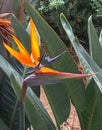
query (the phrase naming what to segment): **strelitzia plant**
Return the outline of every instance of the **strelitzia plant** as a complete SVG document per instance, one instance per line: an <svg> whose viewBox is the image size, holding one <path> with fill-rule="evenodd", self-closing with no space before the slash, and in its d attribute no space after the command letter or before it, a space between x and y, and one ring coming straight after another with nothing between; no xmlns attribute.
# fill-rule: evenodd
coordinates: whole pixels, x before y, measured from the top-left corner
<svg viewBox="0 0 102 130"><path fill-rule="evenodd" d="M35 83L39 84L44 84L43 86L45 92L50 104L56 120L57 124L57 126L60 130L60 126L68 117L70 110L70 99L78 110L80 111L84 109L85 105L84 106L85 103L83 99L84 95L84 88L83 83L81 79L77 80L69 80L66 82L54 85L49 85L44 86L44 85L49 83L52 84L58 83L63 81L62 77L64 78L66 72L78 73L77 68L63 43L60 39L55 33L39 15L36 11L32 9L33 5L32 7L26 3L25 9L28 15L32 17L44 44L47 48L48 52L54 58L43 56L44 52L41 49L42 54L37 56L37 61L34 56L40 52L35 49L36 51L34 55L32 55L32 49L30 50L31 54L28 53L29 49L29 35L27 31L25 31L25 29L23 25L18 24L17 18L13 15L12 20L10 23L15 31L15 33L17 37L13 36L11 37L14 41L16 40L22 44L24 44L24 48L28 49L27 50L28 56L31 62L36 60L36 64L32 65L28 65L24 63L21 63L27 66L27 72L26 70L28 76L25 76L24 71L25 66L20 65L21 61L16 58L16 59L13 57L9 58L9 61L5 60L0 54L0 67L6 75L4 75L4 79L3 77L2 81L0 76L0 124L1 127L1 119L5 123L10 130L18 130L20 124L24 125L22 120L25 118L21 118L18 110L20 110L20 104L18 109L16 106L15 109L13 107L17 105L16 104L15 97L18 101L20 100L20 96L22 96L22 100L25 105L25 110L24 110L22 105L21 111L24 112L26 111L27 117L30 123L30 125L32 125L35 130L56 130L56 128L40 101L30 87L28 89L29 83L32 84L29 86L35 86ZM12 90L11 93L9 87L14 89L14 95L16 96L12 96ZM54 62L56 59L57 61L51 65L52 67L50 68L48 67L49 63ZM29 123L25 122L25 129L29 127ZM19 53L24 52L22 47L21 52L20 51L19 47ZM38 46L38 50L40 50L39 42L37 44ZM22 53L25 54L24 59L26 62L26 53ZM64 71L63 74L61 75L62 72L56 71L56 70ZM14 114L14 112L16 108L18 113ZM17 118L12 119L13 115L16 117ZM44 64L43 62L45 59L46 63ZM43 70L46 72L41 72L42 68ZM43 69L44 68L46 68L47 72ZM8 108L13 108L12 111ZM48 70L52 70L54 71L50 72ZM10 99L8 95L8 93L11 97ZM16 9L17 11L17 15L18 13L18 9ZM62 57L59 59L58 61L58 57ZM52 69L51 68L54 68L57 70ZM31 75L31 73L32 69L33 71ZM20 17L23 14L21 13ZM17 6L18 8L18 4L16 4ZM30 32L30 36L31 38L31 34ZM3 42L7 43L7 41ZM36 44L35 42L32 44ZM29 66L31 67L33 68L29 68ZM56 79L56 75L58 76ZM34 89L37 87L33 87ZM14 9L13 12L15 12ZM25 21L24 18L23 21ZM55 47L56 45L57 49ZM31 71L28 70L31 69ZM68 78L67 75L66 78ZM24 116L23 113L22 116ZM4 83L3 85L1 84ZM26 91L27 88L27 93ZM26 98L25 96L26 93Z"/></svg>
<svg viewBox="0 0 102 130"><path fill-rule="evenodd" d="M56 82L61 82L66 79L73 78L79 78L88 77L93 75L95 74L78 74L62 72L46 67L46 65L58 59L64 52L63 52L55 57L54 58L46 57L45 58L46 61L48 62L43 65L42 62L42 60L44 56L44 53L41 57L40 55L39 40L37 33L36 28L33 22L32 18L30 18L30 33L31 49L31 55L29 55L29 54L25 48L22 44L16 37L12 35L13 40L14 40L18 47L19 51L19 52L16 51L5 43L4 42L4 47L8 50L10 54L14 56L18 61L27 66L33 67L34 68L34 72L30 75L26 77L23 81L22 89L22 93L21 95L23 102L25 97L27 86L29 86L51 84L58 83Z"/></svg>
<svg viewBox="0 0 102 130"><path fill-rule="evenodd" d="M34 86L37 84L39 85L41 84L45 85L45 84L53 84L58 83L70 78L81 78L85 76L91 76L91 74L85 75L87 74L76 74L64 72L59 72L63 69L59 69L60 71L55 70L48 67L46 67L49 63L53 62L59 58L60 57L61 57L59 60L65 56L66 56L65 52L68 54L67 49L66 50L63 46L61 41L52 30L48 26L38 14L36 16L36 11L32 10L32 7L27 7L28 5L26 7L27 12L30 12L33 17L33 20L35 16L35 21L39 26L37 26L37 28L41 35L41 37L43 40L44 44L48 43L48 48L50 45L50 41L52 46L58 45L57 51L60 47L61 48L59 52L58 53L62 52L58 56L57 53L55 55L53 48L50 53L54 53L53 58L44 56L45 52L42 53L42 56L40 56L40 48L36 31L35 26L32 26L33 30L35 30L33 35L31 35L31 28L30 31L30 39L34 38L34 43L30 42L31 50L31 54L28 53L28 48L25 49L26 46L22 46L23 42L22 43L23 39L27 45L29 42L26 43L29 37L27 33L22 27L21 24L19 27L17 21L16 22L14 16L12 24L14 24L13 27L18 37L16 37L12 35L12 38L18 46L19 52L16 53L16 51L10 47L5 45L5 42L4 44L7 48L11 49L10 52L14 51L13 52L14 57L23 64L34 69L32 74L30 74L26 77L23 79L14 69L5 59L0 56L0 62L1 60L0 66L6 74L10 80L10 82L16 94L18 100L19 100L21 96L21 101L23 102L22 109L23 115L26 112L29 120L34 129L41 130L41 129L48 130L54 130L56 129L54 125L46 112L43 108L40 102L36 96L34 94L29 87L27 93L26 91L28 86ZM47 88L48 90L52 88L55 90L51 92L47 91L45 91L49 94L51 93L54 98L50 99L50 101L54 99L55 101L55 98L60 99L59 102L61 104L59 107L59 104L55 102L55 104L53 105L56 116L55 116L58 127L61 124L67 119L69 111L69 107L70 107L68 95L67 93L71 93L71 97L72 101L76 102L77 105L79 109L83 109L83 104L82 107L79 107L80 98L78 98L84 95L81 92L78 96L76 89L77 91L79 87L81 91L82 92L83 92L82 84L82 80L75 80L77 81L73 82L73 87L69 80L66 84L51 87L52 86L48 87L45 86L44 89ZM67 55L66 59L64 63L67 63L64 71L77 72L74 65L73 64L72 60L69 55ZM24 129L24 124L23 120L26 120L23 118L21 118L21 122L20 122L23 126L21 129ZM71 90L69 91L64 87L68 86ZM64 101L63 106L64 109L60 108L61 105L62 107L62 101ZM58 69L59 64L56 64L56 69ZM30 21L30 29L31 27L31 23L33 23L31 19ZM32 53L33 48L35 49L34 53ZM45 59L46 63L44 65L43 62ZM25 104L25 112L24 109L24 102ZM67 58L71 59L68 61ZM43 28L45 29L43 31L42 28ZM19 58L16 57L19 55ZM25 62L26 60L27 58L27 62ZM69 65L71 64L71 68ZM37 19L39 22L36 21ZM19 37L19 41L18 38L16 38ZM37 47L37 49L34 48ZM47 34L46 32L47 29ZM53 35L53 40L52 38ZM18 59L21 58L20 60ZM15 67L16 69L16 64ZM53 92L58 92L56 93ZM25 96L26 93L26 98ZM68 69L69 66L69 70Z"/></svg>

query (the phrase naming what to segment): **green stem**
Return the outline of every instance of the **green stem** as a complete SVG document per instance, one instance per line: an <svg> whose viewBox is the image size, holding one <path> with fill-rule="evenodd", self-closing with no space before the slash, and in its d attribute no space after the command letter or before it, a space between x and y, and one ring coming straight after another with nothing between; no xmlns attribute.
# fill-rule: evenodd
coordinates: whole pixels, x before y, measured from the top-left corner
<svg viewBox="0 0 102 130"><path fill-rule="evenodd" d="M20 130L25 130L25 101L22 100L22 98L21 98L21 100L20 100L20 118L19 118L19 121L20 121ZM27 70L27 67L26 66L24 67L23 75L22 76L23 79L25 77L26 71ZM23 97L21 96L21 97Z"/></svg>
<svg viewBox="0 0 102 130"><path fill-rule="evenodd" d="M12 129L12 125L14 120L15 112L16 114L16 109L18 104L18 100L17 99L13 110L13 111L10 122L9 127L10 130Z"/></svg>
<svg viewBox="0 0 102 130"><path fill-rule="evenodd" d="M20 110L20 121L19 119L20 123L20 130L25 130L25 103L24 100L23 102L21 98L20 103L20 107L21 105Z"/></svg>

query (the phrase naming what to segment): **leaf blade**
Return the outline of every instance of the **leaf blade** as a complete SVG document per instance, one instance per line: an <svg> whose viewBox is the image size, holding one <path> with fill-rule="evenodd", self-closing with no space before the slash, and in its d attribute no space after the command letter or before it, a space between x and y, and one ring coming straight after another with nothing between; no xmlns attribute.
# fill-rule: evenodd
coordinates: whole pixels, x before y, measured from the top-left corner
<svg viewBox="0 0 102 130"><path fill-rule="evenodd" d="M98 73L94 76L93 77L97 84L101 92L102 92L102 82L101 80L102 76L102 72L101 68L97 65L95 61L93 60L92 59L86 51L81 45L76 37L75 37L71 27L69 23L63 14L61 14L61 19L60 17L62 24L62 25L64 29L72 44L79 59L81 64L83 65L83 68L87 74L88 73L100 72ZM66 29L65 27L66 24Z"/></svg>
<svg viewBox="0 0 102 130"><path fill-rule="evenodd" d="M102 48L97 35L95 29L95 28L92 21L92 16L90 16L88 20L88 31L89 43L90 47L89 45L90 50L90 54L96 63L101 67L102 67L102 63L100 59L101 59L102 53Z"/></svg>

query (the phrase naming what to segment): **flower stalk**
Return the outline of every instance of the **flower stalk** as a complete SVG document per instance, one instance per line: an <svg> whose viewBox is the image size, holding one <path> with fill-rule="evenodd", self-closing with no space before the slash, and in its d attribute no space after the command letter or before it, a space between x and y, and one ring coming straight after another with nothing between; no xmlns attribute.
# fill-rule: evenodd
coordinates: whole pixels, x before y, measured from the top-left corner
<svg viewBox="0 0 102 130"><path fill-rule="evenodd" d="M25 130L25 100L24 102L21 98L20 103L20 110L19 123L20 127L19 125L20 129L21 130Z"/></svg>

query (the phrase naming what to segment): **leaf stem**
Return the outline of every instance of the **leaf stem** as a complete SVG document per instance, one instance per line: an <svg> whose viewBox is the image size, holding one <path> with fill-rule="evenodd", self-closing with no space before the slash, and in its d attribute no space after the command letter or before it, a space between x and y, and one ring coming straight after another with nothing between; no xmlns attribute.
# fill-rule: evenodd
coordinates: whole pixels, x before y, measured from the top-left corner
<svg viewBox="0 0 102 130"><path fill-rule="evenodd" d="M20 130L25 130L25 101L22 100L22 96L21 94L20 105L20 120L19 118L20 124ZM24 66L24 70L22 76L22 78L24 78L26 73L27 68L28 67Z"/></svg>
<svg viewBox="0 0 102 130"><path fill-rule="evenodd" d="M12 114L10 122L9 127L10 130L12 129L12 125L14 120L15 112L16 114L16 109L18 104L18 100L16 98L16 101Z"/></svg>
<svg viewBox="0 0 102 130"><path fill-rule="evenodd" d="M19 118L20 124L19 122L20 126L20 130L25 130L25 101L22 101L22 98L20 101L20 120Z"/></svg>

